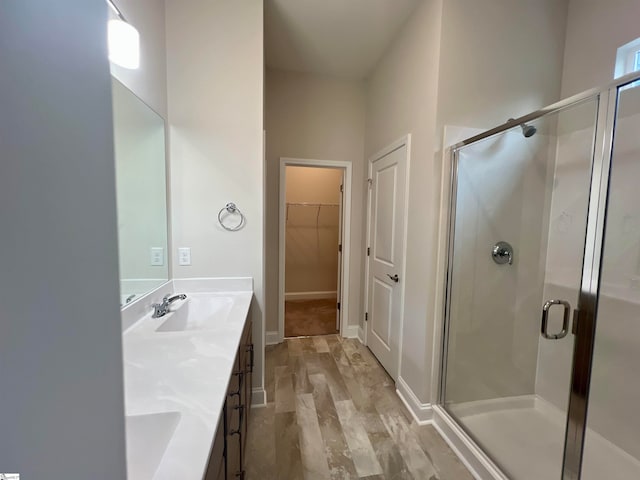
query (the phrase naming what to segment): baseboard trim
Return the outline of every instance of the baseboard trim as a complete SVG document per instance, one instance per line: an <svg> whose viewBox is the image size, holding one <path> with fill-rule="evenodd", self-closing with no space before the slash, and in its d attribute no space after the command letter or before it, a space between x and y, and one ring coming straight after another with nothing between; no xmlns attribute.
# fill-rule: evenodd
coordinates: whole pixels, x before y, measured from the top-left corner
<svg viewBox="0 0 640 480"><path fill-rule="evenodd" d="M359 326L357 325L348 325L343 328L342 336L346 338L359 338L358 333Z"/></svg>
<svg viewBox="0 0 640 480"><path fill-rule="evenodd" d="M266 331L265 336L265 345L273 345L281 343L280 341L279 332L277 331Z"/></svg>
<svg viewBox="0 0 640 480"><path fill-rule="evenodd" d="M396 392L419 425L427 425L433 423L433 409L431 403L422 403L404 380L399 376L396 382Z"/></svg>
<svg viewBox="0 0 640 480"><path fill-rule="evenodd" d="M257 388L252 388L252 408L259 408L266 407L266 392L264 388L259 387Z"/></svg>
<svg viewBox="0 0 640 480"><path fill-rule="evenodd" d="M360 325L358 328L358 332L357 337L364 346L365 343L364 331L363 329Z"/></svg>
<svg viewBox="0 0 640 480"><path fill-rule="evenodd" d="M320 299L324 299L337 298L337 291L311 291L307 292L285 292L285 300L303 300Z"/></svg>
<svg viewBox="0 0 640 480"><path fill-rule="evenodd" d="M440 405L433 406L433 425L436 430L459 458L476 480L509 480L470 438L449 416Z"/></svg>

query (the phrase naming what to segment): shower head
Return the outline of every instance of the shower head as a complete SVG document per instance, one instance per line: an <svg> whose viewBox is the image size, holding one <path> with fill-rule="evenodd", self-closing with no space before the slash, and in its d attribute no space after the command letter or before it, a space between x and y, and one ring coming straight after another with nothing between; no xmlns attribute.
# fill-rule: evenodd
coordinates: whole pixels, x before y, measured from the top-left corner
<svg viewBox="0 0 640 480"><path fill-rule="evenodd" d="M521 124L522 131L525 138L528 138L532 136L537 132L537 128L535 126L522 123L524 124Z"/></svg>
<svg viewBox="0 0 640 480"><path fill-rule="evenodd" d="M523 122L520 126L522 130L523 135L526 139L532 136L537 132L537 128L535 126L524 123ZM510 117L509 121L514 121L514 119Z"/></svg>

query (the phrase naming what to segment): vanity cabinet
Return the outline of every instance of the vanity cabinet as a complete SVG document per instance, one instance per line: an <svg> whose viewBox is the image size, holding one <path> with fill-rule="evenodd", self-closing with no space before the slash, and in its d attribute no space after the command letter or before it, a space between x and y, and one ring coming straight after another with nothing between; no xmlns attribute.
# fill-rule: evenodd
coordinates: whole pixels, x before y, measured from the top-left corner
<svg viewBox="0 0 640 480"><path fill-rule="evenodd" d="M252 323L247 320L241 339L234 363L234 367L230 378L225 402L214 440L205 480L241 480L245 478L244 462L248 425L248 417L250 412L252 376L254 364L254 352L252 340Z"/></svg>

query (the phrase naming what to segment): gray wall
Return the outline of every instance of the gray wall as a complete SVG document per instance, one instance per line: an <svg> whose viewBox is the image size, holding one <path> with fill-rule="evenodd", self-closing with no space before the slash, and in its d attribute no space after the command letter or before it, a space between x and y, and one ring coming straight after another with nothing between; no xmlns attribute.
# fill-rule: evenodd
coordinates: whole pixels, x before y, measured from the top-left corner
<svg viewBox="0 0 640 480"><path fill-rule="evenodd" d="M0 10L0 226L0 472L18 472L29 479L125 479L125 459L121 337L118 302L118 265L110 79L106 48L107 7L104 0L68 0L62 3L40 0L2 0Z"/></svg>

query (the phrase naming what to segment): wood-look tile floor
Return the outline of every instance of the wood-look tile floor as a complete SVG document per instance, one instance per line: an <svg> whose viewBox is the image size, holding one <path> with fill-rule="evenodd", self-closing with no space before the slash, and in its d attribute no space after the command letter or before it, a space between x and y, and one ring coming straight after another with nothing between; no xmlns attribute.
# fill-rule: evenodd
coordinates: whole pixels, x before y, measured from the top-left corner
<svg viewBox="0 0 640 480"><path fill-rule="evenodd" d="M368 349L355 339L344 339L336 335L286 339L282 344L267 347L265 377L268 403L266 407L252 409L249 424L246 466L248 480L367 479L468 480L473 478L432 426L418 426L397 396L393 382Z"/></svg>

